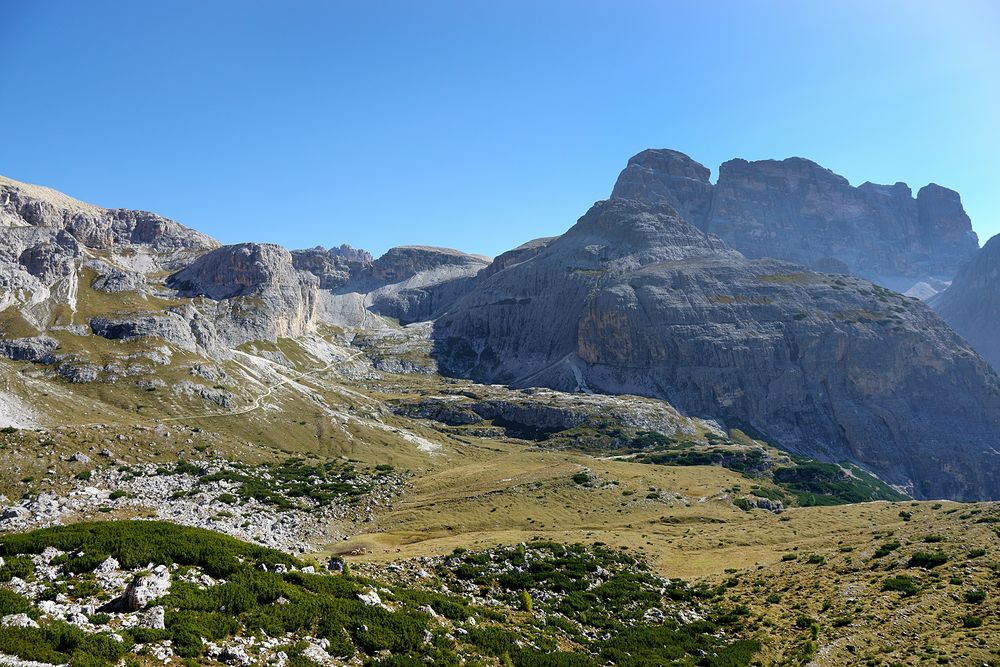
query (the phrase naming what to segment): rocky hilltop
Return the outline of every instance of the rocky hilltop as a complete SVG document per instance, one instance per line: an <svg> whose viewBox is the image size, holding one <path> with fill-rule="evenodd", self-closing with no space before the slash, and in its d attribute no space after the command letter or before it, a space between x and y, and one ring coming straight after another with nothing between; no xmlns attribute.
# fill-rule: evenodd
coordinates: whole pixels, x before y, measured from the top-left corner
<svg viewBox="0 0 1000 667"><path fill-rule="evenodd" d="M113 340L159 339L184 350L220 359L242 343L305 335L322 322L376 328L392 324L378 314L405 322L428 319L459 296L466 282L491 261L487 258L449 249L412 246L393 248L377 260L367 251L346 245L290 251L273 244L244 243L227 246L171 220L148 212L95 207L50 189L0 178L0 312L8 309L6 320L16 319L20 343L5 345L3 355L52 360L58 340L29 336L70 329L78 335L94 335ZM115 300L89 297L93 292L119 295ZM78 379L93 379L100 376L92 369ZM80 301L101 303L96 312Z"/></svg>
<svg viewBox="0 0 1000 667"><path fill-rule="evenodd" d="M483 382L659 397L691 414L717 419L793 451L859 463L922 497L1000 497L1000 378L924 304L860 279L817 274L797 265L771 260L751 260L681 219L667 203L618 197L597 204L564 235L486 278L435 322L435 351L442 370Z"/></svg>
<svg viewBox="0 0 1000 667"><path fill-rule="evenodd" d="M950 287L930 300L930 305L985 358L996 368L1000 368L1000 283L1000 236L994 236L959 273Z"/></svg>
<svg viewBox="0 0 1000 667"><path fill-rule="evenodd" d="M855 188L844 178L808 160L800 158L754 161L733 159L721 165L717 184L710 183L710 170L679 151L648 149L631 158L614 187L611 197L668 203L688 222L723 239L729 245L751 258L777 258L801 264L820 272L851 273L890 288L924 298L943 288L978 248L978 241L957 192L932 183L920 189L915 198L907 184L879 185L867 182Z"/></svg>

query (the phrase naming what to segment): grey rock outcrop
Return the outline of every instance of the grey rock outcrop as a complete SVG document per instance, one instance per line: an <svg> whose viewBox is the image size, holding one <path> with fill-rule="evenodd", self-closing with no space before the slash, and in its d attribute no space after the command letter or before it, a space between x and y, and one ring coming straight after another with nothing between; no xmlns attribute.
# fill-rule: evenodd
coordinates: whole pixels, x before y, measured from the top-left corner
<svg viewBox="0 0 1000 667"><path fill-rule="evenodd" d="M347 244L328 249L320 247L309 249L291 251L294 266L297 270L309 272L319 278L319 289L330 290L339 288L348 282L352 275L371 265L373 260L371 255L367 250L355 249Z"/></svg>
<svg viewBox="0 0 1000 667"><path fill-rule="evenodd" d="M171 585L171 576L169 571L166 567L161 565L156 568L150 573L138 576L129 583L119 602L120 606L127 611L136 611L144 609L154 600L167 594Z"/></svg>
<svg viewBox="0 0 1000 667"><path fill-rule="evenodd" d="M0 357L16 361L28 361L36 363L52 363L55 359L53 353L58 347L58 341L48 336L8 339L0 339Z"/></svg>
<svg viewBox="0 0 1000 667"><path fill-rule="evenodd" d="M684 221L666 204L618 198L596 204L574 227L529 259L492 274L435 321L435 355L443 371L484 382L660 397L689 414L713 418L789 450L829 460L848 460L862 465L920 497L1000 498L1000 378L924 304L856 278L821 275L796 265L770 260L750 260Z"/></svg>
<svg viewBox="0 0 1000 667"><path fill-rule="evenodd" d="M0 177L0 309L17 308L25 321L41 333L57 323L60 313L75 310L81 276L92 270L91 288L107 292L137 291L145 288L146 276L184 265L197 255L219 245L213 239L153 213L120 209L106 209L81 202L53 190Z"/></svg>
<svg viewBox="0 0 1000 667"><path fill-rule="evenodd" d="M320 318L325 321L351 326L376 327L385 324L378 317L371 317L371 312L393 318L404 324L431 319L468 290L477 274L491 263L488 258L451 249L422 246L404 246L391 249L369 265L352 267L346 282L329 290L320 291ZM329 276L310 268L306 269L332 284L343 279L342 275Z"/></svg>
<svg viewBox="0 0 1000 667"><path fill-rule="evenodd" d="M994 369L1000 369L1000 234L990 239L971 261L958 274L949 288L931 299L930 305L985 358L993 365Z"/></svg>
<svg viewBox="0 0 1000 667"><path fill-rule="evenodd" d="M215 301L215 305L205 307L221 338L231 347L253 340L275 340L279 337L291 337L301 335L311 330L316 318L316 303L320 280L315 275L295 269L291 253L283 247L271 244L244 243L222 247L202 255L187 267L171 275L166 282L182 296L193 297L204 296Z"/></svg>
<svg viewBox="0 0 1000 667"><path fill-rule="evenodd" d="M190 352L198 352L213 358L220 358L228 355L228 348L220 336L213 322L192 306L186 305L173 307L155 313L137 313L115 317L99 316L90 319L89 323L92 333L107 339L129 341L144 338L158 338Z"/></svg>
<svg viewBox="0 0 1000 667"><path fill-rule="evenodd" d="M108 293L138 291L146 286L146 279L141 272L124 270L114 266L110 266L103 262L91 262L87 265L95 270L97 274L91 282L91 287L96 290Z"/></svg>
<svg viewBox="0 0 1000 667"><path fill-rule="evenodd" d="M430 319L450 304L467 290L476 274L490 264L489 258L444 248L417 246L405 246L391 249L372 264L368 278L381 286L372 291L370 309L377 313L397 318L402 324Z"/></svg>
<svg viewBox="0 0 1000 667"><path fill-rule="evenodd" d="M64 230L83 246L98 249L109 249L119 246L137 244L149 245L159 250L204 249L219 246L214 239L150 212L121 209L106 209L81 202L51 189L19 182L0 176L0 228L31 227L56 231Z"/></svg>
<svg viewBox="0 0 1000 667"><path fill-rule="evenodd" d="M979 243L957 193L934 183L923 187L914 198L907 184L851 186L846 179L803 158L754 161L735 159L721 165L717 184L710 183L708 169L678 151L650 149L633 157L620 175L611 197L668 203L688 222L723 239L727 244L751 258L774 258L795 262L821 272L851 273L902 292L922 282L928 287L945 285L977 250Z"/></svg>

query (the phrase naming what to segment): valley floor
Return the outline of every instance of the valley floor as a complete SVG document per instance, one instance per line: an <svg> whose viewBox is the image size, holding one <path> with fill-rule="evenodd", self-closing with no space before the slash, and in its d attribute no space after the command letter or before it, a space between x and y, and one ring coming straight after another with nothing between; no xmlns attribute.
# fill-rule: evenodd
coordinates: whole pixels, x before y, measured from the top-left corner
<svg viewBox="0 0 1000 667"><path fill-rule="evenodd" d="M1 538L0 598L22 574L10 567L26 554L4 540L41 528L97 520L157 519L223 533L295 558L296 568L345 561L356 580L345 594L349 599L388 587L387 613L417 614L443 652L440 661L530 664L521 649L573 652L597 663L624 661L620 653L601 653L601 624L545 580L514 586L481 567L524 557L521 545L588 545L578 558L605 559L616 553L650 569L640 588L657 592L638 618L627 600L585 600L585 605L622 605L615 632L657 624L690 629L688 614L706 614L722 643L680 654L677 664L1000 665L1000 505L989 503L914 502L875 482L810 490L783 481L776 471L811 466L738 434L724 434L714 424L663 412L644 398L631 401L628 426L592 421L528 432L509 416L538 409L565 419L570 401L583 411L586 401L544 392L529 394L415 373L399 375L377 370L387 357L419 362L426 353L419 337L357 342L334 330L315 339L249 347L213 369L189 370L178 360L155 374L169 383L69 384L34 364L1 362L3 406L20 406L0 437ZM517 635L516 642L496 651L461 618L424 619L415 600L432 589L476 610L462 612ZM62 569L46 590L22 587L42 625L58 616L45 612L40 600L72 603ZM387 660L398 651L369 645L348 626L353 663ZM223 650L235 640L225 635L197 659L241 664ZM145 663L191 659L180 654L138 650L131 659ZM650 450L632 446L669 422L676 428ZM713 656L742 640L730 663L698 661L697 650ZM282 595L296 604L305 580L285 578ZM889 499L847 503L831 494L862 492ZM207 389L232 393L230 407L211 403ZM682 580L705 597L668 592ZM20 631L2 627L0 647L17 647L8 638ZM507 411L485 420L469 414L471 409ZM592 413L609 414L622 406L603 402ZM325 648L312 657L343 663ZM153 633L149 645L165 646L165 635ZM563 558L541 546L537 558ZM175 569L207 567L174 560ZM180 622L168 606L167 627Z"/></svg>

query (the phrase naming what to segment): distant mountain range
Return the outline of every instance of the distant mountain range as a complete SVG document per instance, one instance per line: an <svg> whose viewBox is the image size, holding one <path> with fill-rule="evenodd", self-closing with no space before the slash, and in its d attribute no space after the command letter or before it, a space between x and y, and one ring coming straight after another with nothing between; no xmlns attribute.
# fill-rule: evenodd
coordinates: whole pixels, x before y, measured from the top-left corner
<svg viewBox="0 0 1000 667"><path fill-rule="evenodd" d="M305 336L321 327L339 327L362 336L421 322L437 369L420 360L390 360L393 373L441 372L485 382L660 398L688 414L717 421L796 453L861 465L917 497L1000 498L1000 379L983 358L995 360L997 244L989 242L982 252L957 194L932 183L913 196L906 185L852 187L846 180L804 159L726 162L713 185L706 168L677 151L646 150L630 160L607 201L599 202L562 236L533 241L492 259L443 248L396 247L379 258L348 246L290 251L272 244L246 243L228 246L152 213L94 207L49 189L0 178L0 357L39 364L72 386L120 381L132 353L113 359L87 353L87 339L162 341L151 373L167 373L174 358L226 359L241 345ZM922 302L893 289L929 298L944 320Z"/></svg>

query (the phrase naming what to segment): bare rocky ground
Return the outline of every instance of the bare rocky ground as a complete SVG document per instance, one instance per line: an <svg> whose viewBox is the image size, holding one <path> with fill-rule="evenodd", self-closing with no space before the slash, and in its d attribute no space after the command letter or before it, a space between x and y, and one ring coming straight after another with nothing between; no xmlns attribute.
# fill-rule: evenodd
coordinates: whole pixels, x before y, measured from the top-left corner
<svg viewBox="0 0 1000 667"><path fill-rule="evenodd" d="M362 474L346 480L344 484L358 488L358 496L343 495L324 505L307 498L290 498L266 466L237 466L229 461L210 461L187 461L172 467L154 464L100 468L73 481L69 490L61 493L49 491L29 496L0 510L0 531L20 531L66 523L102 514L162 519L183 525L210 529L254 543L292 553L311 552L313 542L346 539L350 535L330 527L371 522L379 508L388 506L405 491L405 482L401 476L388 474ZM242 482L224 478L247 475L261 481L275 497L261 499L241 494ZM89 459L85 454L75 454L76 458ZM217 478L207 483L201 483L202 479Z"/></svg>

